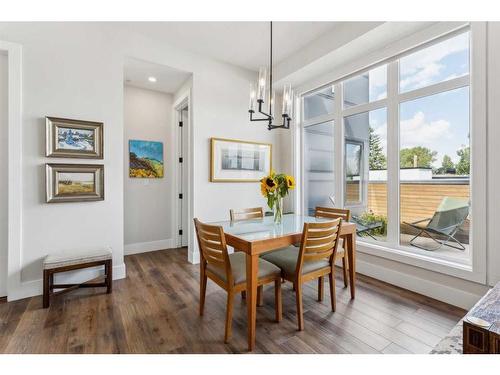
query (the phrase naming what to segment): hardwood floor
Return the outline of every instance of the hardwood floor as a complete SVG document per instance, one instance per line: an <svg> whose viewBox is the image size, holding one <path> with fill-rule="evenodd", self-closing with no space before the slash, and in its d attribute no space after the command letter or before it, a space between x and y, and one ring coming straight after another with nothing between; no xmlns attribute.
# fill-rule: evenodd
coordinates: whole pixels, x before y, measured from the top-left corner
<svg viewBox="0 0 500 375"><path fill-rule="evenodd" d="M198 316L199 284L199 266L187 263L186 249L176 249L126 256L127 278L114 282L113 294L107 295L104 289L82 289L69 294L54 298L49 309L42 309L42 296L6 303L0 303L0 352L7 353L235 353L246 352L246 306L239 296L235 299L232 340L227 345L223 343L226 293L209 280L204 317ZM337 269L337 311L332 314L327 297L323 302L317 302L316 282L305 284L303 297L305 331L297 331L294 294L289 283L283 284L283 321L279 324L274 321L274 296L272 285L265 288L264 306L258 307L256 353L427 353L458 321L466 311L358 274L356 300L350 300L349 288L343 288L342 271Z"/></svg>

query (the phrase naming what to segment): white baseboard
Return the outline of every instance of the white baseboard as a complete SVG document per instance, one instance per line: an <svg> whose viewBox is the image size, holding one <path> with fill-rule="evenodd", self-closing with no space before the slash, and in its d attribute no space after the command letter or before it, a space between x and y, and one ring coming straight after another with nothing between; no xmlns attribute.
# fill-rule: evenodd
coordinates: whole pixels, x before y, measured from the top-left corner
<svg viewBox="0 0 500 375"><path fill-rule="evenodd" d="M193 252L193 251L190 250L192 249L188 249L188 261L193 264L199 264L200 260L200 255L198 251Z"/></svg>
<svg viewBox="0 0 500 375"><path fill-rule="evenodd" d="M356 261L356 272L391 284L444 302L468 310L482 297L482 294L477 294L469 292L426 279L421 278L386 267L378 265L358 259Z"/></svg>
<svg viewBox="0 0 500 375"><path fill-rule="evenodd" d="M77 270L58 275L55 275L55 280L59 283L78 283L95 278L103 274L103 269L93 268ZM8 302L40 295L43 293L43 279L22 282L19 290L9 291ZM122 279L126 277L126 266L123 262L122 264L113 266L113 280Z"/></svg>
<svg viewBox="0 0 500 375"><path fill-rule="evenodd" d="M124 255L129 255L141 253L174 248L176 247L174 239L166 239L162 240L147 242L128 244L124 245Z"/></svg>

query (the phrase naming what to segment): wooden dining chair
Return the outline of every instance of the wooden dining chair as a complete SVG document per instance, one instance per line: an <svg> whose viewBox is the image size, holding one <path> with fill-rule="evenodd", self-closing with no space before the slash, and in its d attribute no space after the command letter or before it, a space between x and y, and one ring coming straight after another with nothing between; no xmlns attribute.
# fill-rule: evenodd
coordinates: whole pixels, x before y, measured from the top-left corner
<svg viewBox="0 0 500 375"><path fill-rule="evenodd" d="M240 221L256 219L260 219L264 218L264 212L262 207L253 207L255 208L231 209L230 210L230 219L232 222L236 221ZM257 297L257 301L258 306L263 306L263 288L261 285L258 289ZM242 299L246 299L246 291L241 291L241 295Z"/></svg>
<svg viewBox="0 0 500 375"><path fill-rule="evenodd" d="M340 218L344 221L350 221L351 215L350 210L346 209L326 207L317 206L315 209L315 217L327 218L332 219ZM349 278L348 275L348 261L346 247L346 242L340 239L339 245L340 247L337 252L336 259L342 258L344 286L347 287Z"/></svg>
<svg viewBox="0 0 500 375"><path fill-rule="evenodd" d="M231 333L233 302L235 293L246 290L246 253L238 252L232 254L228 254L223 228L219 226L204 224L195 218L194 220L201 258L200 265L200 300L199 313L203 316L207 281L208 277L227 292L227 301L225 331L225 337L224 341L227 343L231 337ZM275 317L277 322L281 321L282 317L281 286L281 270L276 266L262 259L259 259L258 285L261 286L265 284L274 282L275 286Z"/></svg>
<svg viewBox="0 0 500 375"><path fill-rule="evenodd" d="M254 208L234 209L230 209L230 220L233 221L247 220L254 219L260 219L264 217L264 213L262 207L256 207Z"/></svg>
<svg viewBox="0 0 500 375"><path fill-rule="evenodd" d="M342 219L338 218L331 221L304 224L300 249L292 245L287 248L265 254L263 258L279 267L282 272L282 276L287 280L292 282L295 287L297 309L298 329L304 330L302 295L302 284L311 280L318 279L318 301L323 293L323 277L329 276L330 292L332 311L336 310L335 281L335 258Z"/></svg>

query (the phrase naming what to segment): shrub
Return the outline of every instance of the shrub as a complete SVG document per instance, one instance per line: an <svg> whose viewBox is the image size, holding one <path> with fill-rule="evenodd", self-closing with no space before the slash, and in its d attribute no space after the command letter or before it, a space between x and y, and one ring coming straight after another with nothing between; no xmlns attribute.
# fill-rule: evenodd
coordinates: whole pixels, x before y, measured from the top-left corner
<svg viewBox="0 0 500 375"><path fill-rule="evenodd" d="M378 215L373 212L372 210L365 212L359 216L359 220L363 223L370 224L377 222L382 222L382 227L375 229L373 229L370 233L370 234L375 235L385 236L387 233L387 217L383 215Z"/></svg>

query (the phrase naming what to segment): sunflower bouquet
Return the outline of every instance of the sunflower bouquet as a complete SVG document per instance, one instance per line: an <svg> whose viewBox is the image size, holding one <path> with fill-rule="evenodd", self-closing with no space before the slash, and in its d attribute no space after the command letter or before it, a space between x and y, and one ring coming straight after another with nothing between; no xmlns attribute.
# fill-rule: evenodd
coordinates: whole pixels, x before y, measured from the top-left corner
<svg viewBox="0 0 500 375"><path fill-rule="evenodd" d="M283 212L283 198L288 195L289 191L295 188L295 181L292 175L280 174L276 174L275 171L271 170L270 174L261 179L260 182L261 194L267 199L267 203L270 209L274 211L274 219L275 223L281 223Z"/></svg>

